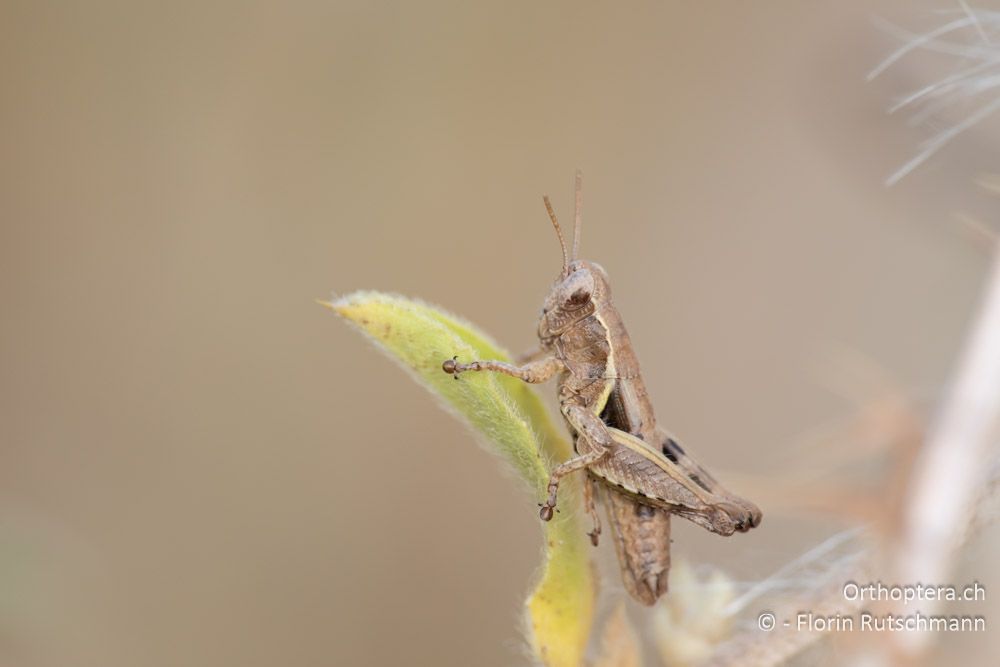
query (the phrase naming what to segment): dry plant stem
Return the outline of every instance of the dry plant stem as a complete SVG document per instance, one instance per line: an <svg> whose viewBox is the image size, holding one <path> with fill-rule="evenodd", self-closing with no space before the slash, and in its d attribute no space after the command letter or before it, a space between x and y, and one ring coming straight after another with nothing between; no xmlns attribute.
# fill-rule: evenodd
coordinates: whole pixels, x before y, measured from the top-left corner
<svg viewBox="0 0 1000 667"><path fill-rule="evenodd" d="M986 465L996 444L997 427L1000 422L1000 253L995 250L994 261L975 326L955 371L951 390L930 429L925 447L918 456L903 516L903 531L894 560L895 584L945 584L968 519L973 516ZM894 633L898 648L912 655L919 654L927 645L928 637L918 633Z"/></svg>
<svg viewBox="0 0 1000 667"><path fill-rule="evenodd" d="M988 32L994 31L1000 22L1000 13L972 8L963 0L960 4L959 17L923 34L916 34L899 28L880 19L876 21L886 31L902 40L904 44L881 62L868 76L870 81L910 53L921 51L957 57L957 70L946 76L906 95L889 109L890 114L905 108L923 107L910 118L909 125L914 126L925 123L941 112L960 103L970 110L964 118L937 133L925 142L918 154L887 178L886 185L894 185L961 133L966 131L1000 110L1000 99L997 95L1000 79L997 74L1000 63L1000 50L988 37ZM974 28L977 35L973 38L970 33Z"/></svg>

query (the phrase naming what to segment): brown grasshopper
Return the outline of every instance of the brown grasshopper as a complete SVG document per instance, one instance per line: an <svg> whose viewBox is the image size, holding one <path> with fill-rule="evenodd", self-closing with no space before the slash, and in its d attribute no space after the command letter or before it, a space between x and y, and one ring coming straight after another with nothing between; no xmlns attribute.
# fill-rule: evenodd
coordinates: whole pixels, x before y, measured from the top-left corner
<svg viewBox="0 0 1000 667"><path fill-rule="evenodd" d="M464 371L491 371L506 374L530 383L541 383L558 375L558 397L562 413L570 429L576 456L551 470L547 499L541 505L540 518L550 520L556 507L560 479L571 473L585 468L589 478L584 487L584 504L595 525L590 537L596 546L601 528L593 497L598 490L607 509L626 587L637 600L650 605L666 591L669 562L670 515L676 514L724 537L759 525L762 515L755 505L727 491L657 424L629 336L612 301L608 276L600 265L578 258L581 223L581 176L577 173L573 254L568 253L563 233L547 196L543 200L562 247L563 269L544 303L538 327L540 350L521 365L498 361L479 360L463 363L454 358L443 362L443 371L456 376Z"/></svg>

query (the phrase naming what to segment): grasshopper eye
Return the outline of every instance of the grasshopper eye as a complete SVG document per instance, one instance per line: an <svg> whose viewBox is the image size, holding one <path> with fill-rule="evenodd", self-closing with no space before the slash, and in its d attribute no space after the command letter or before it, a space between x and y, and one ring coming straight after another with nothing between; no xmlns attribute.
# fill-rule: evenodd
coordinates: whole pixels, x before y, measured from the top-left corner
<svg viewBox="0 0 1000 667"><path fill-rule="evenodd" d="M574 306L581 306L587 303L590 298L590 293L583 289L579 289L574 291L567 300L567 304Z"/></svg>

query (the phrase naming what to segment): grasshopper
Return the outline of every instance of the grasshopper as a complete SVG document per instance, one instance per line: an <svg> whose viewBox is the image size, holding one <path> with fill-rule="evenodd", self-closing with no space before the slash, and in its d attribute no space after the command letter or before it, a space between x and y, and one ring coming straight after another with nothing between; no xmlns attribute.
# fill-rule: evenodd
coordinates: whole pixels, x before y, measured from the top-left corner
<svg viewBox="0 0 1000 667"><path fill-rule="evenodd" d="M671 515L677 515L724 537L760 525L762 512L752 503L727 491L658 424L640 372L638 361L621 316L612 303L608 275L598 263L579 259L582 201L580 172L576 176L575 220L572 253L568 252L563 233L548 197L542 198L562 249L563 269L545 300L538 326L540 349L521 364L487 360L459 362L457 357L442 362L444 371L455 376L467 371L488 371L506 374L530 383L541 383L558 376L558 399L561 412L571 432L575 456L551 469L546 498L539 511L542 520L549 521L556 508L560 480L573 472L587 470L583 503L594 524L590 537L595 547L602 529L594 499L598 494L606 507L626 587L637 600L650 605L667 590Z"/></svg>

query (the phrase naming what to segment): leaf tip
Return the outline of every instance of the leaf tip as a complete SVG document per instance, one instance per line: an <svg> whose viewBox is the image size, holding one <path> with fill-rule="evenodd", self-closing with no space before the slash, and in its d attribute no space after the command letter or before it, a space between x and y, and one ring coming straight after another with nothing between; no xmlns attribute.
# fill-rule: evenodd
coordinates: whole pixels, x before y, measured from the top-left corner
<svg viewBox="0 0 1000 667"><path fill-rule="evenodd" d="M332 294L329 300L319 299L315 299L316 303L340 315L349 319L352 308L358 306L360 302L364 300L362 297L368 296L369 293L359 292L339 296L335 293Z"/></svg>

